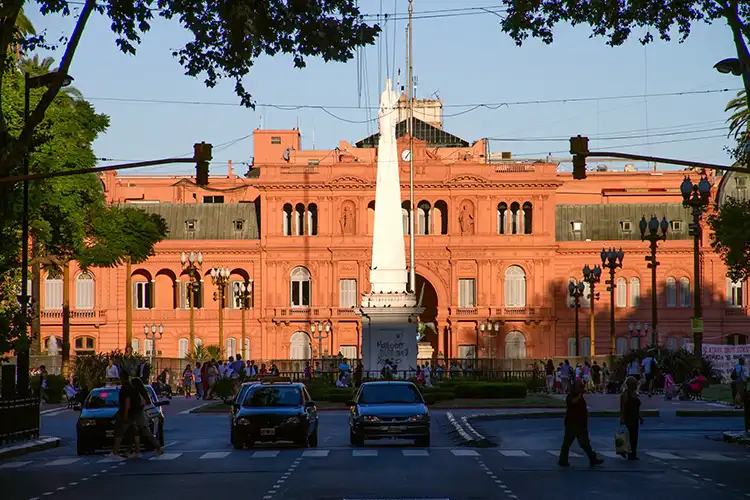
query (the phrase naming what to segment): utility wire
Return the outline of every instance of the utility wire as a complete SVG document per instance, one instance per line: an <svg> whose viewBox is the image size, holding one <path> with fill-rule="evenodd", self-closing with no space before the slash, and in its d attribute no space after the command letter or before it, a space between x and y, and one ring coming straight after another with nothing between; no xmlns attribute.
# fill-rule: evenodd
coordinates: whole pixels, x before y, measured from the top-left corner
<svg viewBox="0 0 750 500"><path fill-rule="evenodd" d="M653 133L647 133L639 135L611 136L589 136L590 139L603 140L626 140L639 138L663 137L668 136L692 134L697 133L714 132L728 129L725 127L714 127L712 128L693 130L689 130L666 132L651 134ZM571 137L558 137L554 138L487 138L490 140L506 142L568 142Z"/></svg>
<svg viewBox="0 0 750 500"><path fill-rule="evenodd" d="M720 135L715 135L669 140L645 143L621 144L604 145L597 148L598 150L619 149L667 144L677 143L691 141L712 139L719 138L726 138L725 133ZM523 153L514 153L514 157L524 156L537 157L550 154L570 154L569 150L560 150L556 151L552 151Z"/></svg>

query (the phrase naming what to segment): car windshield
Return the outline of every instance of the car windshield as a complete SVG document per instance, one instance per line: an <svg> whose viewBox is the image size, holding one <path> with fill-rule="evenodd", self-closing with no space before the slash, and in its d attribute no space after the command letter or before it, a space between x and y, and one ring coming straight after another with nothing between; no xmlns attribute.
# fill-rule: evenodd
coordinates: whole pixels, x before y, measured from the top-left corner
<svg viewBox="0 0 750 500"><path fill-rule="evenodd" d="M423 403L423 400L416 387L410 384L374 384L372 385L366 385L361 389L358 399L358 403L363 404L396 404Z"/></svg>
<svg viewBox="0 0 750 500"><path fill-rule="evenodd" d="M88 396L85 403L85 408L91 409L112 408L119 408L119 388L108 388L106 389L94 390Z"/></svg>
<svg viewBox="0 0 750 500"><path fill-rule="evenodd" d="M258 387L249 391L245 399L244 404L245 407L261 407L284 406L298 406L302 404L302 393L298 387Z"/></svg>

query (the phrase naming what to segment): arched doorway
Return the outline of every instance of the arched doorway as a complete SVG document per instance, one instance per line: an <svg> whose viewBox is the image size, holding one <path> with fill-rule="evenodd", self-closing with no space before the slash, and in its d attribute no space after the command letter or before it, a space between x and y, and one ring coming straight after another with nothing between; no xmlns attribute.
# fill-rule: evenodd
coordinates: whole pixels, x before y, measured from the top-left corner
<svg viewBox="0 0 750 500"><path fill-rule="evenodd" d="M420 322L425 326L422 328L420 344L426 347L431 347L434 353L440 350L438 339L438 332L440 327L438 319L438 296L436 291L432 284L422 276L417 273L416 278L415 287L418 301L421 297L421 304L424 309L424 311L420 317ZM426 353L423 347L420 351L419 359L423 358L422 353ZM432 353L425 356L432 357Z"/></svg>
<svg viewBox="0 0 750 500"><path fill-rule="evenodd" d="M290 343L290 349L289 356L290 360L311 360L312 356L311 340L309 335L303 331L298 331L291 336Z"/></svg>

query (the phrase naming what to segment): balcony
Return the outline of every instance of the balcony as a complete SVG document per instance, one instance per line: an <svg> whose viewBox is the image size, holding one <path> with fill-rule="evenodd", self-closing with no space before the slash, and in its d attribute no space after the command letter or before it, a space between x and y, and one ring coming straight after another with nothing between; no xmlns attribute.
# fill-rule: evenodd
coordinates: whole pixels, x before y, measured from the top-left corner
<svg viewBox="0 0 750 500"><path fill-rule="evenodd" d="M456 314L459 316L476 316L478 313L478 308L474 307L460 307L456 309Z"/></svg>
<svg viewBox="0 0 750 500"><path fill-rule="evenodd" d="M106 310L70 310L70 325L100 325L106 323ZM42 325L58 325L62 324L63 318L63 310L46 310L40 312L40 320Z"/></svg>
<svg viewBox="0 0 750 500"><path fill-rule="evenodd" d="M334 310L336 315L340 317L347 318L359 318L359 310L356 308L338 308Z"/></svg>
<svg viewBox="0 0 750 500"><path fill-rule="evenodd" d="M725 317L740 318L748 316L748 311L746 307L727 307L724 312Z"/></svg>

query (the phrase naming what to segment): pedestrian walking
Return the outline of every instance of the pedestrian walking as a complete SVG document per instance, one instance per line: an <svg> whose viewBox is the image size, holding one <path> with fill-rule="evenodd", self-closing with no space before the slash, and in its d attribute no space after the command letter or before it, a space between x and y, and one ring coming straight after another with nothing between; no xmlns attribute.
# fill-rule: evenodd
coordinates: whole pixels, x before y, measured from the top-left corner
<svg viewBox="0 0 750 500"><path fill-rule="evenodd" d="M634 377L628 377L625 382L625 388L620 397L620 424L627 427L630 447L630 452L627 457L628 460L638 460L637 451L639 432L639 426L643 423L643 419L640 415L640 409L641 403L638 393L638 383Z"/></svg>
<svg viewBox="0 0 750 500"><path fill-rule="evenodd" d="M193 381L193 374L190 363L188 364L185 369L183 373L183 387L186 398L190 398L192 389Z"/></svg>
<svg viewBox="0 0 750 500"><path fill-rule="evenodd" d="M193 371L193 376L196 392L196 398L201 399L204 393L203 388L203 382L202 375L204 371L199 361L196 361L195 369Z"/></svg>
<svg viewBox="0 0 750 500"><path fill-rule="evenodd" d="M134 399L135 405L131 406L131 411L134 416L136 429L134 458L138 458L141 456L140 449L140 436L145 437L154 450L157 456L163 454L163 448L155 438L151 430L146 413L146 407L153 404L153 402L142 381L138 378L133 378L132 383L134 391L139 397Z"/></svg>
<svg viewBox="0 0 750 500"><path fill-rule="evenodd" d="M547 391L550 394L554 392L555 382L555 369L553 361L549 359L545 366L545 370Z"/></svg>
<svg viewBox="0 0 750 500"><path fill-rule="evenodd" d="M566 399L566 404L567 408L564 422L565 428L562 445L558 461L558 465L565 467L569 467L569 454L571 445L577 440L580 446L589 458L590 467L602 465L603 461L592 449L589 437L588 426L588 411L587 404L584 397L584 389L582 381L576 381L573 385Z"/></svg>
<svg viewBox="0 0 750 500"><path fill-rule="evenodd" d="M119 458L120 447L123 439L129 431L136 430L136 416L133 411L136 407L136 400L140 398L131 384L129 374L125 369L119 371L120 380L121 386L119 394L119 401L118 410L115 416L115 426L113 446L111 456ZM136 434L136 442L140 442Z"/></svg>
<svg viewBox="0 0 750 500"><path fill-rule="evenodd" d="M561 367L560 371L561 375L561 381L562 389L564 393L569 393L571 374L573 370L568 360L566 359Z"/></svg>
<svg viewBox="0 0 750 500"><path fill-rule="evenodd" d="M740 357L731 375L731 386L734 405L735 403L735 409L739 409L743 408L744 399L748 376L745 369L745 359Z"/></svg>

